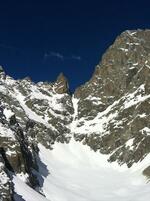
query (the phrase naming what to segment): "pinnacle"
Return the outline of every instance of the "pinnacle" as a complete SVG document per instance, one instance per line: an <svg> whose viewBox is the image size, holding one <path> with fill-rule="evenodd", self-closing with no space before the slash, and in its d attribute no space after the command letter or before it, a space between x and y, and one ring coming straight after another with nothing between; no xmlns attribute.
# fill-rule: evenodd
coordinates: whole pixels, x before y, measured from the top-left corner
<svg viewBox="0 0 150 201"><path fill-rule="evenodd" d="M4 70L2 66L0 66L0 73L4 72Z"/></svg>
<svg viewBox="0 0 150 201"><path fill-rule="evenodd" d="M61 94L64 93L68 93L69 90L68 81L67 79L62 72L61 72L57 78L56 82L57 86L55 90L58 91L56 92Z"/></svg>
<svg viewBox="0 0 150 201"><path fill-rule="evenodd" d="M63 81L67 81L67 79L63 73L62 71L58 76L57 78L57 82L65 80Z"/></svg>

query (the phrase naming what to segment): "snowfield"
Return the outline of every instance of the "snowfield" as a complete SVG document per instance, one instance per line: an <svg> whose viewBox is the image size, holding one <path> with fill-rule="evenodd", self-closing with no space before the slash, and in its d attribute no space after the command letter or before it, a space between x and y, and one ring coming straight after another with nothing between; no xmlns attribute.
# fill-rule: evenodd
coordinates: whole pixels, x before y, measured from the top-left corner
<svg viewBox="0 0 150 201"><path fill-rule="evenodd" d="M119 166L116 162L112 163L107 162L108 155L103 155L98 152L94 152L87 146L73 140L68 144L56 143L53 150L49 150L40 144L39 145L40 152L39 154L40 158L39 163L40 173L43 177L39 177L43 192L45 197L33 190L18 177L15 176L13 180L14 184L15 190L24 200L29 201L48 201L46 200L55 201L146 201L150 200L150 184L142 174L143 169L149 165L150 155L147 156L143 161L139 163L134 165L129 169L125 165ZM16 201L20 200L20 197L18 200L16 197Z"/></svg>

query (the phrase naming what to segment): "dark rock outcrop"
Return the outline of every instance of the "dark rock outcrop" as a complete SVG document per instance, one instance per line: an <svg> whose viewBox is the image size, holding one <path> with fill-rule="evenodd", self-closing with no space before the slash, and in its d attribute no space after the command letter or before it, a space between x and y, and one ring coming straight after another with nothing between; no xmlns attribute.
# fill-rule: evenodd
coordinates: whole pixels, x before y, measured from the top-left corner
<svg viewBox="0 0 150 201"><path fill-rule="evenodd" d="M54 85L54 90L55 88L56 93L60 94L69 93L69 87L67 78L62 74L64 73L60 73L59 76L58 76L56 81Z"/></svg>

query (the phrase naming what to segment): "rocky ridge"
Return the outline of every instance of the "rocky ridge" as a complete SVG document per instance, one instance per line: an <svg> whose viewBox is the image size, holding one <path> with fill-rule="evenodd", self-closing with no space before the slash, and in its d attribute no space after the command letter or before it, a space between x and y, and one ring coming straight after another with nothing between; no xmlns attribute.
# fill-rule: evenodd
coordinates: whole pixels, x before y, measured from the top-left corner
<svg viewBox="0 0 150 201"><path fill-rule="evenodd" d="M39 182L37 178L38 168L38 143L42 144L47 148L52 149L55 142L68 143L73 136L75 140L88 145L95 151L110 155L109 162L117 161L120 165L125 164L129 167L145 158L150 152L150 77L150 30L136 30L134 31L126 31L122 33L108 49L97 66L91 79L86 83L75 91L74 95L70 94L67 80L61 72L56 81L52 83L42 82L35 84L28 78L21 80L15 80L6 74L1 66L0 71L0 197L1 201L9 201L15 199L15 193L13 188L12 177L14 173L21 177L26 178L25 182L33 188L42 193ZM143 172L146 176L150 176L149 167L145 167L145 171Z"/></svg>

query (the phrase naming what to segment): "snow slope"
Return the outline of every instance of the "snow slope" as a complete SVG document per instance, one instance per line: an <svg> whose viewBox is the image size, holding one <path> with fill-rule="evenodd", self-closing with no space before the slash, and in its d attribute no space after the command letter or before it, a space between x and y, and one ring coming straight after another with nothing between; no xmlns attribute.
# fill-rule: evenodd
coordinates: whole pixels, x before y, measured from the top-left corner
<svg viewBox="0 0 150 201"><path fill-rule="evenodd" d="M46 197L45 199L40 194L38 198L38 193L34 191L16 177L14 178L15 190L19 194L27 201L41 200L45 201L46 199L53 201L121 201L146 201L150 200L150 185L142 175L141 173L144 167L149 164L150 156L149 154L143 161L138 164L133 165L129 170L126 165L120 166L116 163L108 163L107 161L108 155L103 155L98 152L94 152L87 146L73 140L68 144L55 143L53 150L49 150L40 144L39 145L40 152L39 153L40 159L39 163L40 167L40 174L42 175L43 185L42 190Z"/></svg>
<svg viewBox="0 0 150 201"><path fill-rule="evenodd" d="M15 176L14 175L13 181L15 185L14 188L15 186L15 190L18 195L22 195L21 196L21 197L19 196L19 199L17 195L15 199L17 201L24 201L22 200L31 201L49 201L45 198L43 198L45 197L41 195L26 184L19 178Z"/></svg>

